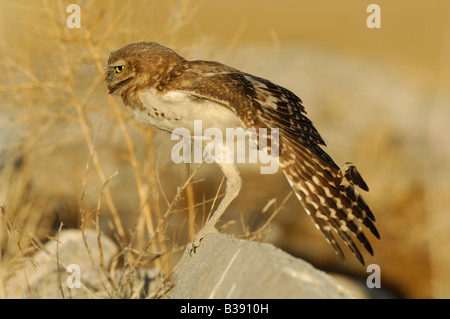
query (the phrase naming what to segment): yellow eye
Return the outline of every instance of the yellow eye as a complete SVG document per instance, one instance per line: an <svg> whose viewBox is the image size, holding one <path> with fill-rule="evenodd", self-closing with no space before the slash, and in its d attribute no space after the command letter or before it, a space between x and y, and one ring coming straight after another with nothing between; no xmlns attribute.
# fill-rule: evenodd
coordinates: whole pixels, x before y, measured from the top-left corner
<svg viewBox="0 0 450 319"><path fill-rule="evenodd" d="M117 66L115 67L116 73L118 73L122 72L125 68L125 66L121 65L123 66Z"/></svg>

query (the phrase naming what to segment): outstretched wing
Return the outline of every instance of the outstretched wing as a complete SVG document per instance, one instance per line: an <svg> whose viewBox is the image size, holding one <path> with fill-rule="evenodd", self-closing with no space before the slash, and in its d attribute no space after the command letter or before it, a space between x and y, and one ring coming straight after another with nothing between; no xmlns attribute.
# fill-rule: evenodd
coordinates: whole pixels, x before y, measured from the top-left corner
<svg viewBox="0 0 450 319"><path fill-rule="evenodd" d="M192 61L183 66L183 70L175 70L177 76L171 76L165 87L187 93L194 97L212 100L232 110L239 118L246 129L253 128L258 132L260 128L279 128L279 162L292 188L308 214L339 256L344 259L343 253L333 234L338 234L360 262L364 265L364 259L353 239L357 238L372 256L373 250L363 230L363 224L379 239L379 234L374 224L375 219L370 209L353 185L362 185L362 178L356 170L351 170L344 174L350 184L341 184L343 179L338 166L322 148L325 143L311 122L306 116L306 112L300 98L290 91L267 80L239 71L216 62Z"/></svg>

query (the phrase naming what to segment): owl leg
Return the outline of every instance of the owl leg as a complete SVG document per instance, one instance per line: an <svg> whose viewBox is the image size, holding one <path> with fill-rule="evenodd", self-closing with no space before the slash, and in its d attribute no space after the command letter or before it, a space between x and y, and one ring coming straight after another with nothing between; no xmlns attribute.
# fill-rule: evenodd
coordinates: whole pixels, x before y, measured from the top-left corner
<svg viewBox="0 0 450 319"><path fill-rule="evenodd" d="M239 171L236 166L232 163L218 163L222 170L227 180L226 183L226 192L224 197L220 203L218 207L211 217L206 223L202 229L197 233L192 242L190 247L189 254L195 253L196 248L200 246L200 242L207 234L214 233L218 233L218 231L215 227L216 224L229 205L233 200L239 193L242 185L242 181L240 177Z"/></svg>

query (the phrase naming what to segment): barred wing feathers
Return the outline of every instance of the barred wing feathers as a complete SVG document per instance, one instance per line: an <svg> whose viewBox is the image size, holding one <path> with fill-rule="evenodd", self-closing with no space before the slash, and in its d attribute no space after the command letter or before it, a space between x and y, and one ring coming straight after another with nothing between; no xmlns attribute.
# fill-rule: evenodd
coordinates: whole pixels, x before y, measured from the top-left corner
<svg viewBox="0 0 450 319"><path fill-rule="evenodd" d="M279 128L279 163L297 197L316 226L323 234L340 258L344 260L344 254L333 234L338 234L360 262L364 265L364 259L354 241L355 237L372 256L373 250L369 241L364 233L363 226L367 227L376 238L380 237L374 224L375 218L370 209L353 185L362 186L363 190L369 190L356 168L352 168L343 173L332 159L322 148L326 144L307 116L305 109L300 98L290 91L267 80L239 71L216 62L193 61L185 64L183 72L178 72L167 86L190 95L194 98L209 99L231 109L239 118L246 129L275 128Z"/></svg>

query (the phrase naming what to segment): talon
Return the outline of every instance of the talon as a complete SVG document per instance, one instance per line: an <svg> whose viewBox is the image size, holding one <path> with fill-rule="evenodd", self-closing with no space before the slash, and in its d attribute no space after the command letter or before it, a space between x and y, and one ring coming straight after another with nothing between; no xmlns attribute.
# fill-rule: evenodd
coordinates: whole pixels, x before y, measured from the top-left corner
<svg viewBox="0 0 450 319"><path fill-rule="evenodd" d="M195 255L196 251L196 247L193 245L192 244L189 250L189 256L192 256L193 252Z"/></svg>
<svg viewBox="0 0 450 319"><path fill-rule="evenodd" d="M191 244L190 243L189 255L192 256L192 253L196 254L196 250L201 244L201 240L207 235L213 233L218 233L218 230L214 227L206 226L200 230L196 235L193 240Z"/></svg>
<svg viewBox="0 0 450 319"><path fill-rule="evenodd" d="M189 251L189 255L191 256L193 256L191 255L196 253L197 246L198 247L200 246L200 242L201 238L198 242L198 243L195 242L195 238L194 241L191 243Z"/></svg>

